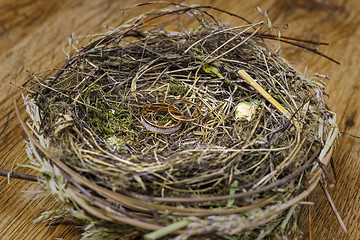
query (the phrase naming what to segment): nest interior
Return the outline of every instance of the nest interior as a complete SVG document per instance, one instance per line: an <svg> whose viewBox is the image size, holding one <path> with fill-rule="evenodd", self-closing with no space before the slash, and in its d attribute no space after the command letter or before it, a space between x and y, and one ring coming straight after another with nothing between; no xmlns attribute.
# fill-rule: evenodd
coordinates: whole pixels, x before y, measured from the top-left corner
<svg viewBox="0 0 360 240"><path fill-rule="evenodd" d="M57 197L76 206L74 211L82 209L92 217L80 218L88 228L87 236L115 239L121 235L133 239L151 230L156 230L175 223L184 223L179 228L165 233L184 239L196 235L217 237L256 238L277 234L280 226L284 229L291 220L285 218L286 210L304 198L312 189L309 185L318 181L319 175L314 160L321 150L322 158L328 153L327 139L337 137L330 127L335 116L326 108L323 99L323 84L301 76L284 60L264 43L265 38L281 40L278 36L269 34L272 30L263 22L253 24L246 21L243 26L229 27L219 22L204 8L179 5L174 8L145 14L107 34L100 36L68 59L67 63L53 76L41 77L34 74L29 84L30 98L25 101L33 121L29 125L36 140L41 146L35 147L35 141L29 141L30 155L37 167L46 165L42 156L46 156L51 168L48 172L38 170L48 177L45 182L55 181L57 187L49 188ZM181 122L181 128L170 134L149 131L141 121L145 107L157 103L168 104L186 100L194 105L177 106L180 111L190 116L201 114L195 105L207 111L193 122ZM238 70L244 70L289 113L287 117L239 76ZM146 117L161 127L180 123L165 112L153 111ZM247 119L237 119L234 114L239 103L252 104L254 112ZM158 19L167 26L176 27L176 31L157 25L152 25L152 20ZM190 18L195 19L198 26L187 27Z"/></svg>

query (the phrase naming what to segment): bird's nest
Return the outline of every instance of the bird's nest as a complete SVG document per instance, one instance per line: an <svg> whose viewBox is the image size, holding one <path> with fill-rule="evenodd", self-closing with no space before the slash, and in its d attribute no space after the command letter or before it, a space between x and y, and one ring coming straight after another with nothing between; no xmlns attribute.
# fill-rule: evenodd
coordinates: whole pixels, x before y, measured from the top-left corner
<svg viewBox="0 0 360 240"><path fill-rule="evenodd" d="M282 41L303 46L294 40L270 34L272 29L263 22L253 24L245 20L244 25L233 27L222 25L210 12L222 11L211 7L175 5L173 9L163 9L144 14L105 35L99 36L88 45L75 53L54 76L42 77L35 74L25 86L30 94L24 99L31 121L22 124L28 136L28 153L33 167L41 173L41 179L56 198L66 203L63 208L46 213L40 218L52 221L67 217L85 226L84 238L113 239L137 239L145 234L146 239L168 238L181 239L258 239L288 233L294 224L298 203L310 194L320 179L322 162L327 165L337 132L334 114L328 110L323 101L323 84L300 75L275 52L268 49L263 39ZM188 25L194 18L199 26ZM156 20L162 26L151 24ZM241 17L225 12L237 18Z"/></svg>

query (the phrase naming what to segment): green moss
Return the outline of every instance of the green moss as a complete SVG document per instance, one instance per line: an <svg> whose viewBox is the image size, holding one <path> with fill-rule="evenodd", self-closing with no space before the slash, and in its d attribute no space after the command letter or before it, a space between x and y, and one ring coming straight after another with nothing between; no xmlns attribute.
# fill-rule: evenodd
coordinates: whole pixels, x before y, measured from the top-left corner
<svg viewBox="0 0 360 240"><path fill-rule="evenodd" d="M184 85L181 84L169 83L169 93L170 95L179 96L183 95L188 91L188 87Z"/></svg>
<svg viewBox="0 0 360 240"><path fill-rule="evenodd" d="M116 144L109 144L117 150L121 152L127 151L119 145L125 146L126 143L133 145L137 142L138 135L136 131L136 127L134 123L132 109L126 109L113 106L109 106L108 102L104 99L100 98L97 98L95 103L92 104L101 110L89 109L85 122L86 121L92 129L98 136L106 141L110 138L111 139L117 138L118 140ZM118 142L121 138L122 143Z"/></svg>

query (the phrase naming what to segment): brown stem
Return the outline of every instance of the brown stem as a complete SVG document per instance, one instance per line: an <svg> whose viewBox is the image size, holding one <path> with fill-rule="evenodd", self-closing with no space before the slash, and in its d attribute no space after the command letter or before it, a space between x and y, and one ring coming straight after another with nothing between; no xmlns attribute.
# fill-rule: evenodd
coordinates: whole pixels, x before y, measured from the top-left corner
<svg viewBox="0 0 360 240"><path fill-rule="evenodd" d="M309 51L314 53L331 61L339 65L340 65L340 62L336 60L335 59L328 56L321 52L320 52L315 48L311 48L295 42L289 41L285 39L279 38L281 39L277 39L264 36L262 37L261 35L258 37L262 38L266 38L272 40L278 40L285 43L301 48L302 48Z"/></svg>
<svg viewBox="0 0 360 240"><path fill-rule="evenodd" d="M330 194L327 189L321 181L320 180L320 185L324 193L337 219L339 224L345 233L347 233L347 229L339 213L336 208L334 203L330 195Z"/></svg>
<svg viewBox="0 0 360 240"><path fill-rule="evenodd" d="M9 174L10 172L10 177L24 180L33 181L38 181L38 177L33 175L26 174L18 172L11 172L7 170L3 169L0 169L0 176L2 176L7 177Z"/></svg>
<svg viewBox="0 0 360 240"><path fill-rule="evenodd" d="M295 38L293 37L283 36L279 36L281 37L272 34L262 33L257 37L272 39L270 40L277 40L282 39L294 41L299 42L307 43L317 45L329 45L329 43L325 42L319 42L311 40ZM250 32L245 32L245 34L249 35L252 33Z"/></svg>
<svg viewBox="0 0 360 240"><path fill-rule="evenodd" d="M331 188L334 187L334 182L333 182L329 172L327 169L326 165L323 163L318 159L317 160L317 161L319 165L319 166L322 170L325 176L326 181L328 182Z"/></svg>

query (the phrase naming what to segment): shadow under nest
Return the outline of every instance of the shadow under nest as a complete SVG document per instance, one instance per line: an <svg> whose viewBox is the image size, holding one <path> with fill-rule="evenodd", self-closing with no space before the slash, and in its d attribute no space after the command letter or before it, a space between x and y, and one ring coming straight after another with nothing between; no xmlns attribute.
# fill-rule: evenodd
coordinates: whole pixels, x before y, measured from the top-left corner
<svg viewBox="0 0 360 240"><path fill-rule="evenodd" d="M74 205L74 210L60 210L70 218L80 220L88 227L83 238L116 239L135 239L150 230L155 230L183 221L183 227L166 233L177 239L195 238L224 239L259 239L280 234L279 225L286 233L296 218L286 220L285 211L293 206L307 196L319 180L320 176L314 160L319 154L328 157L327 139L336 135L330 127L334 116L326 107L323 101L322 84L299 75L276 53L268 49L262 36L273 36L265 33L271 30L262 22L234 27L224 26L202 8L179 5L177 9L145 14L131 22L95 40L76 54L52 77L33 77L27 84L31 92L25 102L32 121L28 135L32 135L28 144L30 158L35 166L45 176L44 181L56 197ZM205 114L190 122L181 122L181 128L170 134L163 134L148 130L141 121L145 107L157 103L170 104L177 101L191 102L191 106L182 106L182 110L190 115L199 113L195 106L207 109ZM244 70L268 93L292 115L289 119L238 75L238 70ZM152 19L168 16L180 26L178 32L150 24ZM168 113L158 115L151 113L148 118L158 126L178 124ZM253 113L245 119L236 118L236 107L241 102L253 107ZM200 26L189 28L183 27L189 16L197 20ZM73 211L82 209L91 215L79 217ZM41 167L48 166L47 172ZM50 182L56 184L52 189Z"/></svg>

